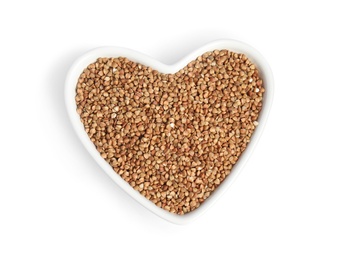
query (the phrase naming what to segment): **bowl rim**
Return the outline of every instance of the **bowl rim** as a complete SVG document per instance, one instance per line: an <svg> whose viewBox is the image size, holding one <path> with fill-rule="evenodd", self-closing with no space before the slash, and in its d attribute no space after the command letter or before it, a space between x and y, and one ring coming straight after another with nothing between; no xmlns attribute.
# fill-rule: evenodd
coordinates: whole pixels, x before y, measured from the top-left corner
<svg viewBox="0 0 339 260"><path fill-rule="evenodd" d="M85 53L75 60L68 72L65 83L65 102L68 114L72 125L78 137L87 150L98 164L115 183L128 194L146 208L158 216L174 224L185 224L191 222L206 212L226 191L238 176L252 153L261 136L266 123L273 100L274 88L274 81L271 69L264 57L253 47L243 42L232 39L221 39L206 44L190 53L177 62L171 65L165 64L147 55L131 49L119 47L101 47L93 49ZM257 120L259 123L254 132L249 143L237 162L233 167L230 174L210 196L201 206L189 213L182 215L171 213L157 206L134 189L114 171L112 167L103 159L86 133L78 115L76 111L75 92L78 79L83 70L91 63L95 62L98 57L125 57L133 61L150 67L163 73L174 73L185 67L188 63L204 53L210 51L219 49L226 49L231 51L245 54L258 68L260 75L264 82L265 90L262 109Z"/></svg>

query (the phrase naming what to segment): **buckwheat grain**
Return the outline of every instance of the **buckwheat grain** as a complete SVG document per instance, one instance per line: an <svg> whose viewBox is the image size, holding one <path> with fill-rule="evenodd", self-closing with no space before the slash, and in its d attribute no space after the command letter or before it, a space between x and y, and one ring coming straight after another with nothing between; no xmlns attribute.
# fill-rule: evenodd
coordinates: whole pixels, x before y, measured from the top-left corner
<svg viewBox="0 0 339 260"><path fill-rule="evenodd" d="M217 50L203 54L175 74L163 74L146 66L133 62L124 57L114 58L99 58L87 67L80 76L76 88L76 97L77 111L89 137L102 157L112 166L115 171L136 190L159 207L177 214L185 214L199 207L225 179L245 149L257 125L264 92L263 82L255 65L244 55L225 50Z"/></svg>

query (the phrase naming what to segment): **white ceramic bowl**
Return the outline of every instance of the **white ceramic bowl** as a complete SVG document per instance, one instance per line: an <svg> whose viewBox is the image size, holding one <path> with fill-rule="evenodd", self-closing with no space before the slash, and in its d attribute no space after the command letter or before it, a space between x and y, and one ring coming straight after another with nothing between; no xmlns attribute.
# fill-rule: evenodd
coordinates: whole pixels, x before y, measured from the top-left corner
<svg viewBox="0 0 339 260"><path fill-rule="evenodd" d="M105 47L97 48L86 53L77 59L71 67L67 76L65 90L65 99L68 112L73 126L78 136L87 150L101 167L122 189L137 201L152 212L164 219L176 224L184 224L192 221L201 215L222 196L238 175L250 156L262 133L269 113L273 97L273 78L271 70L268 64L261 54L254 48L242 42L228 39L229 40L220 40L209 43L194 51L176 63L171 65L164 64L146 55L129 49L116 47ZM117 57L122 56L139 63L146 65L163 73L174 73L187 65L188 63L207 51L212 51L217 49L227 49L231 51L245 54L257 67L263 80L266 91L264 95L262 110L258 120L259 124L255 130L247 147L232 170L230 174L222 183L200 207L189 213L182 216L171 213L158 207L135 190L115 172L112 168L100 155L84 130L84 127L80 120L80 118L76 111L75 92L77 82L80 75L89 64L95 62L98 57Z"/></svg>

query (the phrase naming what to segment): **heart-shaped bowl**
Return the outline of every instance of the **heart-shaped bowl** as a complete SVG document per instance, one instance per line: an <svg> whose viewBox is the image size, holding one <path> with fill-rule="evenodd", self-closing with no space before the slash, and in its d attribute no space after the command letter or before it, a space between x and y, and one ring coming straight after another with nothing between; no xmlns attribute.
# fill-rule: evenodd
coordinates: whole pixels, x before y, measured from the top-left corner
<svg viewBox="0 0 339 260"><path fill-rule="evenodd" d="M200 216L223 195L238 175L250 156L262 133L269 113L273 97L273 76L270 67L262 55L255 49L247 44L234 40L228 39L226 40L220 40L209 43L194 51L176 63L171 65L164 64L146 55L130 49L115 47L102 47L94 49L84 54L76 60L69 70L66 80L65 87L65 100L69 116L72 124L78 136L85 147L95 160L101 167L115 182L119 186L128 194L142 205L160 217L175 224L184 224L190 222ZM152 202L143 196L118 175L108 163L101 156L85 131L84 127L76 110L77 108L75 99L77 82L79 77L85 68L90 64L94 62L100 57L125 57L132 61L148 66L163 73L175 73L184 67L190 62L207 51L226 49L235 52L244 54L255 64L264 83L265 90L262 107L258 120L259 124L256 128L247 147L238 160L227 177L220 185L201 206L189 213L182 215L178 215L169 212L157 206Z"/></svg>

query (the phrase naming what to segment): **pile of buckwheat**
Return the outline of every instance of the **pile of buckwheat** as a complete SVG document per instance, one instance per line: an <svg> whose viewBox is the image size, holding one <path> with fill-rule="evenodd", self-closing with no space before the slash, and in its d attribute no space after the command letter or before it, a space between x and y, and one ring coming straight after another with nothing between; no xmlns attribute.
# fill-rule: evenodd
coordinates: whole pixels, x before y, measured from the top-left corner
<svg viewBox="0 0 339 260"><path fill-rule="evenodd" d="M77 111L88 135L102 156L124 180L128 182L132 187L161 208L176 214L185 214L199 207L223 181L230 172L249 142L255 128L258 124L257 119L262 106L264 90L263 83L255 66L245 55L223 50L216 50L202 55L175 74L163 74L149 67L131 61L124 57L114 58L100 58L84 70L77 83L76 96Z"/></svg>

